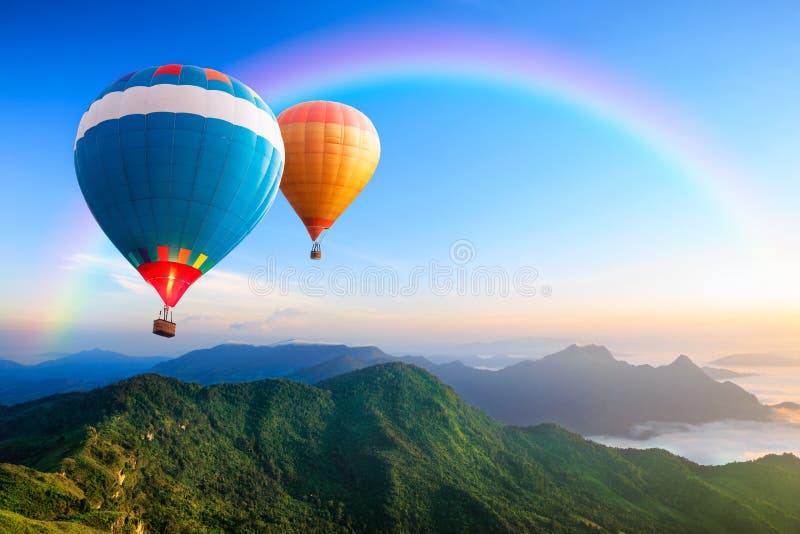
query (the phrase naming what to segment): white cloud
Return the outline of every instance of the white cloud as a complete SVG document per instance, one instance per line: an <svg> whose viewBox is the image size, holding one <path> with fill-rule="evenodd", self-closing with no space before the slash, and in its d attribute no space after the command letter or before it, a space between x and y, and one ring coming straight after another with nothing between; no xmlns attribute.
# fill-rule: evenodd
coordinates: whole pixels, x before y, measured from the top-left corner
<svg viewBox="0 0 800 534"><path fill-rule="evenodd" d="M605 436L588 436L591 440L610 446L624 448L662 448L701 464L716 465L757 458L768 454L790 452L800 457L800 425L786 421L763 422L757 421L738 421L728 420L698 425L691 425L679 423L651 423L636 426L632 431L632 436L647 436L644 440L633 437Z"/></svg>

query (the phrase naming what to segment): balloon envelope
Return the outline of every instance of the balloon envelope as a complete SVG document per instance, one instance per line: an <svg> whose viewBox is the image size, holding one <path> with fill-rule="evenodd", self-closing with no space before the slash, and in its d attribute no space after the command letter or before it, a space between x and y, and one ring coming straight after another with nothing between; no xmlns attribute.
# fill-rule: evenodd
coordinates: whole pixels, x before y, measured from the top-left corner
<svg viewBox="0 0 800 534"><path fill-rule="evenodd" d="M340 103L324 101L314 101L297 104L283 111L278 118L286 149L286 166L280 189L306 227L311 239L315 240L324 229L330 228L371 179L380 158L380 143L376 129L366 115L354 108Z"/></svg>
<svg viewBox="0 0 800 534"><path fill-rule="evenodd" d="M101 92L81 119L75 144L74 161L79 184L88 205L98 224L121 253L158 292L166 305L175 306L188 287L230 252L248 234L269 209L279 187L284 161L284 147L275 115L257 94L240 82L215 70L175 64L148 68L124 75Z"/></svg>

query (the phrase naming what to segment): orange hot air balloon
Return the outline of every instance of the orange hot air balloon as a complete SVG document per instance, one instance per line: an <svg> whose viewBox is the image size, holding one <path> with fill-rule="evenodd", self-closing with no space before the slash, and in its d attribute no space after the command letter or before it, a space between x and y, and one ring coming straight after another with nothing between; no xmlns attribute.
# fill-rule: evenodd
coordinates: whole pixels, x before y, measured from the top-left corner
<svg viewBox="0 0 800 534"><path fill-rule="evenodd" d="M305 226L314 243L311 253L311 259L321 259L320 245L317 240L322 232L330 228L371 179L380 158L380 144L377 132L370 120L361 112L348 105L326 101L313 101L297 104L287 109L277 116L286 151L285 167L280 187L283 193Z"/></svg>

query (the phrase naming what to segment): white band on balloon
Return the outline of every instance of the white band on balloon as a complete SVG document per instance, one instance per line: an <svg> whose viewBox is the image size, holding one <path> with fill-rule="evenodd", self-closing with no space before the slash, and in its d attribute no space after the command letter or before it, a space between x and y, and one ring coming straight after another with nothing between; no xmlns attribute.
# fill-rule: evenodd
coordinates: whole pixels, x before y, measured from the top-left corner
<svg viewBox="0 0 800 534"><path fill-rule="evenodd" d="M89 129L107 120L117 119L129 115L161 112L194 114L209 118L220 119L245 128L267 139L272 145L285 159L285 150L278 123L267 111L259 108L253 103L223 91L206 89L198 86L189 85L160 84L153 86L135 86L122 91L117 91L106 94L103 98L96 100L84 114L79 125L75 146Z"/></svg>

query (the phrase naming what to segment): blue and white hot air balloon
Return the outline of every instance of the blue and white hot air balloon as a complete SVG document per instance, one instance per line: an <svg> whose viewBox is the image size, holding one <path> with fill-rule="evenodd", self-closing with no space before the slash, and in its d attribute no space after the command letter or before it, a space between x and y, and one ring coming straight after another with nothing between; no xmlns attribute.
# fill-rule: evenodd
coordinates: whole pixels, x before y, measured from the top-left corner
<svg viewBox="0 0 800 534"><path fill-rule="evenodd" d="M97 222L120 252L158 292L167 308L175 306L188 287L223 258L254 228L271 206L279 187L285 159L282 137L274 114L258 95L242 83L215 70L184 65L172 64L135 71L122 77L101 92L83 116L78 129L74 155L76 173L84 197Z"/></svg>

